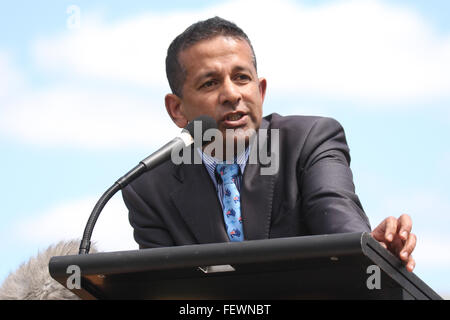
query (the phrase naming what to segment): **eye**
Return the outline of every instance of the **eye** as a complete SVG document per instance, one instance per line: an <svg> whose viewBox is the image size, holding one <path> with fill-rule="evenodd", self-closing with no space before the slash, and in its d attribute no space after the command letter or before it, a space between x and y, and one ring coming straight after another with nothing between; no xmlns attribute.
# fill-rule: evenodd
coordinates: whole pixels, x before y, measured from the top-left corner
<svg viewBox="0 0 450 320"><path fill-rule="evenodd" d="M245 74L238 74L235 78L235 80L239 82L244 83L251 81L251 77L249 75Z"/></svg>
<svg viewBox="0 0 450 320"><path fill-rule="evenodd" d="M213 80L209 80L207 81L200 86L200 89L205 88L209 88L215 85L216 83L217 85L217 81Z"/></svg>

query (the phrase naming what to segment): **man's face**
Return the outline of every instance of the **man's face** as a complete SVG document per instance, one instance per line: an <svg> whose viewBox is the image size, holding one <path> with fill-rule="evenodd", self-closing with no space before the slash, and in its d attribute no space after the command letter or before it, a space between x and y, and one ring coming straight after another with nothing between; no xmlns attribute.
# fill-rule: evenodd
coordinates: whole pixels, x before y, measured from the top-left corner
<svg viewBox="0 0 450 320"><path fill-rule="evenodd" d="M225 138L226 129L258 130L262 117L262 108L266 87L266 79L258 79L256 70L253 64L252 51L247 41L230 37L218 36L211 39L204 40L188 48L180 53L179 60L185 71L185 81L183 87L183 97L178 99L178 118L171 115L177 125L182 128L190 121L201 115L208 115L215 119L219 129Z"/></svg>

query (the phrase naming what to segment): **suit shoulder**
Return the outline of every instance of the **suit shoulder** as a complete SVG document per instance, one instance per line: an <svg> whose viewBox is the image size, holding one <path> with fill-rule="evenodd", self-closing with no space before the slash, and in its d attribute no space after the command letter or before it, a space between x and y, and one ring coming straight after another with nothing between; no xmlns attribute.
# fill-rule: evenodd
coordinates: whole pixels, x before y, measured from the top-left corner
<svg viewBox="0 0 450 320"><path fill-rule="evenodd" d="M312 128L317 126L324 129L330 128L331 129L342 129L341 125L336 119L328 117L316 116L310 116L294 115L282 116L276 113L274 113L264 117L269 123L270 128L275 129L294 131L309 132Z"/></svg>

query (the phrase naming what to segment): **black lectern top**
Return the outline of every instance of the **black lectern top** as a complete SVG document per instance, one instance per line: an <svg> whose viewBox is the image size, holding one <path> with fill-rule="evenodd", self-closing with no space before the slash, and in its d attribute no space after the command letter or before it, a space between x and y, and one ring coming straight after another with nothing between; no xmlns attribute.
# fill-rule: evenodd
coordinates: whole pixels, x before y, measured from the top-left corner
<svg viewBox="0 0 450 320"><path fill-rule="evenodd" d="M53 257L50 261L49 268L51 276L65 286L73 279L69 266L77 266L81 272L81 288L70 289L76 294L85 299L422 299L440 299L442 298L414 274L407 271L401 261L384 248L367 233L348 233L344 234L323 235L246 241L238 243L220 243L91 254Z"/></svg>

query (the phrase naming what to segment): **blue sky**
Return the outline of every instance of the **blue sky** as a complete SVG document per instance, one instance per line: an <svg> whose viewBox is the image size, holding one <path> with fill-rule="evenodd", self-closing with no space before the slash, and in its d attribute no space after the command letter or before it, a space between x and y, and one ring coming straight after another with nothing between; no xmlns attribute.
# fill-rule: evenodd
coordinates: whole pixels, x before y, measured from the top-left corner
<svg viewBox="0 0 450 320"><path fill-rule="evenodd" d="M356 190L374 227L386 216L408 213L412 216L419 241L415 255L417 263L416 274L442 295L450 297L450 235L447 230L450 223L450 168L450 26L448 1L332 1L117 1L43 1L2 2L0 6L0 162L1 173L0 281L30 257L57 241L81 236L85 222L99 196L122 174L178 132L164 111L163 98L168 89L163 66L165 51L172 38L196 20L218 15L238 23L252 39L257 55L260 75L268 78L268 91L264 107L265 113L296 114L312 114L334 117L344 125L350 147ZM116 195L102 213L93 236L101 249L107 251L135 248L120 195ZM75 4L80 10L80 29L69 29L67 7Z"/></svg>

